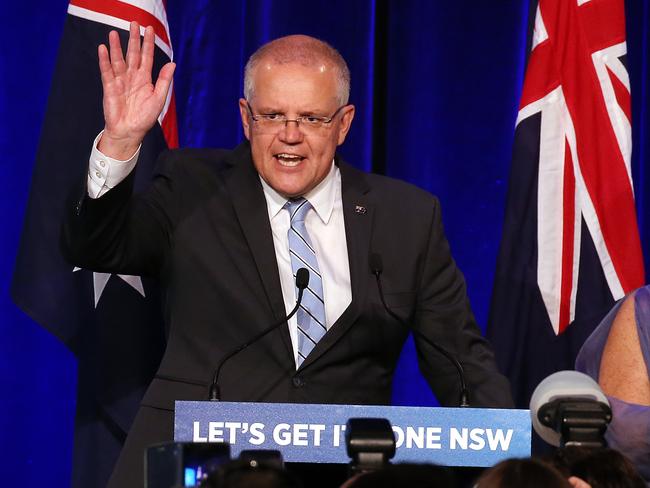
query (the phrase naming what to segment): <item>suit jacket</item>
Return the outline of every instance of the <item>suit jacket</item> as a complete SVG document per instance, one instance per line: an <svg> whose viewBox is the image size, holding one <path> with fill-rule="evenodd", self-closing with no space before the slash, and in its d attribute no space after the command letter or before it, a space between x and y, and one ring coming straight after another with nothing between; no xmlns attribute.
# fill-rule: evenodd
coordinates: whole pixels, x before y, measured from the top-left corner
<svg viewBox="0 0 650 488"><path fill-rule="evenodd" d="M70 262L88 269L158 277L164 288L167 347L157 373L144 398L113 477L114 486L142 486L142 449L151 443L172 438L174 400L206 400L214 368L222 356L286 314L284 306L267 209L262 187L252 162L248 142L231 151L188 149L163 153L150 190L144 195L132 197L133 174L98 200L84 197L75 203L63 231L63 249ZM336 157L342 179L342 195L352 293L351 304L296 371L288 326L281 327L232 358L222 369L220 383L223 400L248 401L363 404L389 404L391 397L391 381L400 352L409 332L383 309L368 256L375 251L383 256L383 287L388 305L409 324L458 358L466 371L472 406L508 407L512 404L507 380L497 373L492 351L476 325L466 294L464 279L452 259L442 225L439 203L435 197L409 184L381 176L360 172ZM459 381L453 365L419 338L415 338L421 370L442 405L458 405Z"/></svg>

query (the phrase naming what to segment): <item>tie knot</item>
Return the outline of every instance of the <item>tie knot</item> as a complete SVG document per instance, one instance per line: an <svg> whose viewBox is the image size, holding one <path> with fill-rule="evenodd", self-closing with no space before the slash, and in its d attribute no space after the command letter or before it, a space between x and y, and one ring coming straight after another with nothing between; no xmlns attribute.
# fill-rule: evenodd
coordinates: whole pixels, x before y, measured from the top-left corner
<svg viewBox="0 0 650 488"><path fill-rule="evenodd" d="M312 207L308 200L302 197L294 199L289 199L285 205L289 212L291 222L304 221L307 213Z"/></svg>

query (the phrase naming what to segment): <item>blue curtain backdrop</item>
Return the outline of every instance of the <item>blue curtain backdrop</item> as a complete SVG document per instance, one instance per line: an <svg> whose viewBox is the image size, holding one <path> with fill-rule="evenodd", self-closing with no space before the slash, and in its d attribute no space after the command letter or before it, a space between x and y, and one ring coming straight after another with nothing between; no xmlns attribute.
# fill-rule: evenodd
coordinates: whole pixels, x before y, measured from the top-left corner
<svg viewBox="0 0 650 488"><path fill-rule="evenodd" d="M502 222L515 118L524 73L530 0L431 0L383 1L363 0L293 1L168 0L168 14L177 68L176 89L181 146L233 147L242 139L236 102L241 93L243 64L256 47L269 39L292 33L306 33L326 40L338 48L349 63L352 74L352 101L357 107L357 117L342 153L353 165L410 181L440 196L447 233L456 259L466 276L470 298L480 325L486 322ZM64 346L25 316L10 302L8 290L30 184L30 177L67 6L66 0L33 0L29 2L3 2L5 25L0 32L0 168L2 235L0 261L0 439L4 486L68 486L77 370L74 357ZM628 59L633 93L634 143L633 168L640 225L647 270L650 256L650 175L647 171L650 130L648 106L650 0L628 0ZM399 368L394 397L397 404L430 405L435 401L418 375L412 348L409 344Z"/></svg>

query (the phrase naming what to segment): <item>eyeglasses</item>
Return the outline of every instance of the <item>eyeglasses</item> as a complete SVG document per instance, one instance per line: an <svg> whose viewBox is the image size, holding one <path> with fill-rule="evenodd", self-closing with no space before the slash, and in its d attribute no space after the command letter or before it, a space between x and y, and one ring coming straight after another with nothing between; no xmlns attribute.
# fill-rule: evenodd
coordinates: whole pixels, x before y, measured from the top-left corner
<svg viewBox="0 0 650 488"><path fill-rule="evenodd" d="M290 119L285 115L280 113L253 114L250 104L246 102L249 113L254 122L256 127L260 130L269 133L274 133L279 132L282 128L286 127L289 122L295 122L298 127L302 129L304 133L312 133L324 128L329 128L332 121L346 105L340 106L330 117L311 115L305 115Z"/></svg>

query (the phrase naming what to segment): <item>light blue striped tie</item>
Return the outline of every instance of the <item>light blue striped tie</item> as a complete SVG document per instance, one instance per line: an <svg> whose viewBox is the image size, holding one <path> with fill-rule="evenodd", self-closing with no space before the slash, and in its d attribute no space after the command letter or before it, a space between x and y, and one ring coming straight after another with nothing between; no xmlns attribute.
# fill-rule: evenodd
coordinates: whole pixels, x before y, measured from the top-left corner
<svg viewBox="0 0 650 488"><path fill-rule="evenodd" d="M297 366L301 365L304 360L326 332L326 327L322 280L315 251L305 226L305 216L312 207L310 203L303 198L289 200L285 206L290 213L290 227L288 233L289 248L292 271L295 279L297 270L304 267L309 271L309 285L304 294L301 306L296 315L298 327L298 359Z"/></svg>

